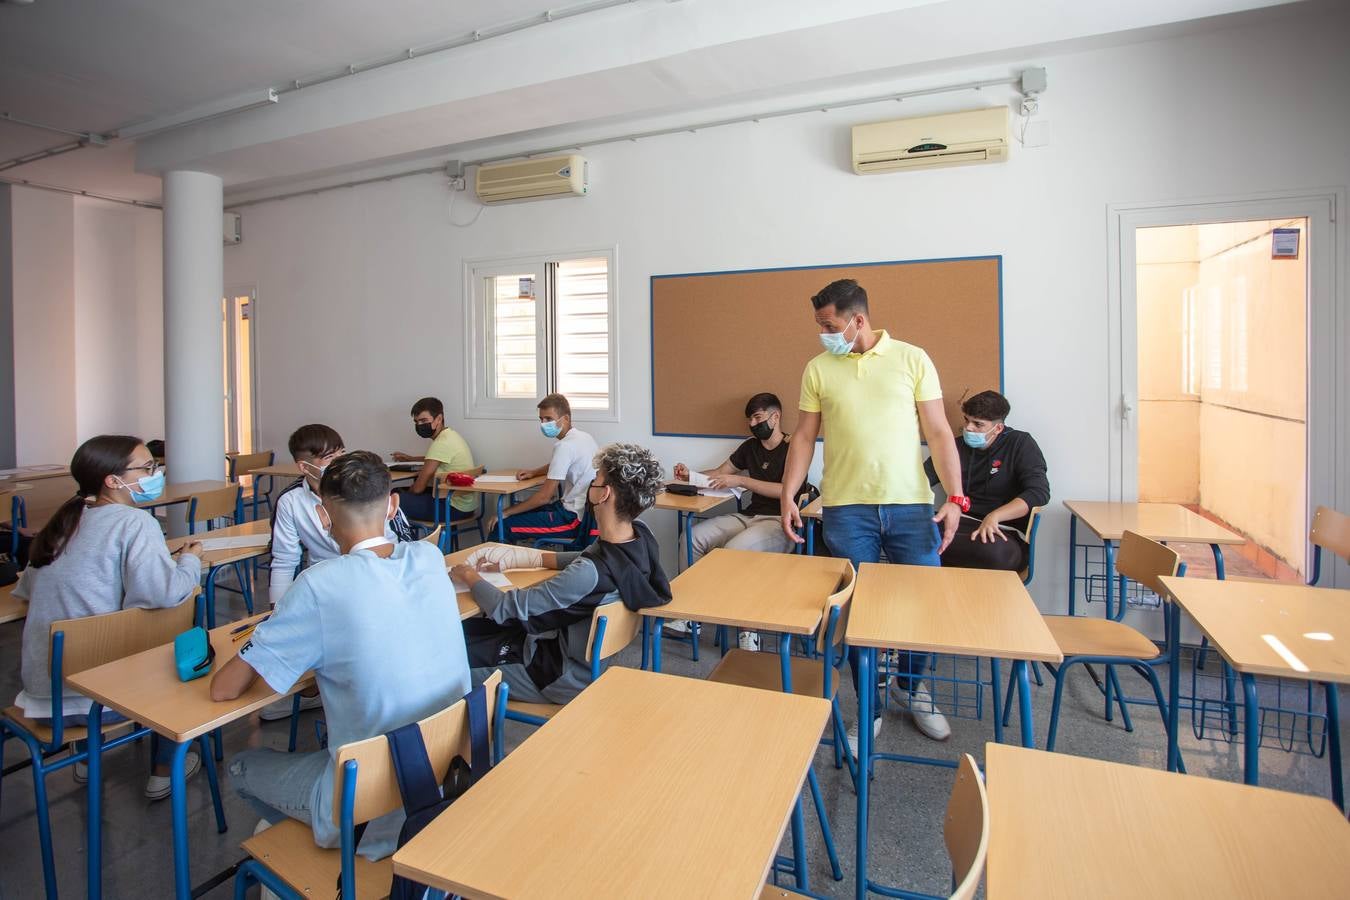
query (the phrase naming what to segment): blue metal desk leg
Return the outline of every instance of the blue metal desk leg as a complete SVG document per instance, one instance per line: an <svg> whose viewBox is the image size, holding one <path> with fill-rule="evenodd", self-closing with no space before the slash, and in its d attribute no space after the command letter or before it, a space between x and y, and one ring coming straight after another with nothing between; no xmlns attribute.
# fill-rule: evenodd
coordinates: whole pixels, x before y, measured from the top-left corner
<svg viewBox="0 0 1350 900"><path fill-rule="evenodd" d="M660 673L662 669L663 619L658 617L654 619L651 629L651 638L652 646L651 655L652 671Z"/></svg>
<svg viewBox="0 0 1350 900"><path fill-rule="evenodd" d="M204 613L205 627L209 630L216 627L215 614L215 581L217 570L217 566L210 566L208 571L204 593Z"/></svg>
<svg viewBox="0 0 1350 900"><path fill-rule="evenodd" d="M855 900L866 900L868 885L867 869L868 861L868 829L872 743L872 723L876 657L876 648L861 648L858 657L859 710L858 717L858 764L856 830L856 869Z"/></svg>
<svg viewBox="0 0 1350 900"><path fill-rule="evenodd" d="M686 568L691 567L693 563L692 534L692 525L693 515L686 513L683 516L683 528L686 559Z"/></svg>
<svg viewBox="0 0 1350 900"><path fill-rule="evenodd" d="M1242 677L1244 696L1244 784L1253 785L1259 784L1259 740L1260 732L1258 716L1259 711L1256 684L1254 676L1243 672Z"/></svg>
<svg viewBox="0 0 1350 900"><path fill-rule="evenodd" d="M505 533L503 517L504 503L506 496L505 494L497 494L496 509L497 517L496 521L497 539L499 543L505 543Z"/></svg>
<svg viewBox="0 0 1350 900"><path fill-rule="evenodd" d="M1331 783L1334 803L1344 812L1345 808L1340 737L1338 685L1329 682L1323 684L1325 692L1327 716L1328 740L1329 749L1328 753L1331 772Z"/></svg>
<svg viewBox="0 0 1350 900"><path fill-rule="evenodd" d="M178 900L190 900L191 893L187 825L185 763L186 754L193 741L184 741L176 746L171 766L171 793L174 861L175 893Z"/></svg>
<svg viewBox="0 0 1350 900"><path fill-rule="evenodd" d="M991 656L990 660L991 680L991 697L993 714L994 736L995 743L1003 743L1003 727L1002 704L1000 695L1001 689L1000 681L1001 677L999 659Z"/></svg>
<svg viewBox="0 0 1350 900"><path fill-rule="evenodd" d="M808 519L804 524L804 529L806 533L805 538L806 542L805 547L806 556L814 556L815 531L816 526L814 519Z"/></svg>
<svg viewBox="0 0 1350 900"><path fill-rule="evenodd" d="M1113 599L1115 579L1114 572L1114 549L1110 540L1103 540L1104 552L1105 618L1112 619L1114 610ZM1112 709L1112 696L1113 680L1110 676L1109 666L1103 681L1103 688L1105 700L1104 719L1109 722L1113 720ZM1120 601L1124 602L1123 594Z"/></svg>
<svg viewBox="0 0 1350 900"><path fill-rule="evenodd" d="M1034 749L1035 745L1032 712L1030 682L1028 674L1027 662L1023 660L1015 660L1013 664L1018 686L1020 722L1020 729L1023 747Z"/></svg>
<svg viewBox="0 0 1350 900"><path fill-rule="evenodd" d="M88 779L87 788L88 800L87 845L87 896L92 900L99 900L101 893L102 858L101 831L101 747L102 739L101 728L95 725L88 729L87 748L88 752L87 767ZM104 707L95 701L89 711L87 720L91 723L100 723Z"/></svg>
<svg viewBox="0 0 1350 900"><path fill-rule="evenodd" d="M641 669L646 670L649 668L650 658L650 637L651 631L649 618L643 616L642 621L642 630L641 634L642 648Z"/></svg>
<svg viewBox="0 0 1350 900"><path fill-rule="evenodd" d="M1167 612L1169 687L1167 758L1167 771L1177 772L1179 759L1179 743L1180 643L1180 607L1176 602L1166 603Z"/></svg>
<svg viewBox="0 0 1350 900"><path fill-rule="evenodd" d="M1076 538L1077 518L1076 514L1071 514L1069 534L1070 549L1069 558L1069 592L1068 615L1075 616L1076 604L1076 551L1077 545Z"/></svg>

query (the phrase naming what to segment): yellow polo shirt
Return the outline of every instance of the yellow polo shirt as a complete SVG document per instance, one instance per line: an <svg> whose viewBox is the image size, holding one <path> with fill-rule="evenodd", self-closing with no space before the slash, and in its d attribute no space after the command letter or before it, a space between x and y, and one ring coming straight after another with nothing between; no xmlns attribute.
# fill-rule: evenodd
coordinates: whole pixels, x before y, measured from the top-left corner
<svg viewBox="0 0 1350 900"><path fill-rule="evenodd" d="M433 440L425 455L425 459L438 461L436 473L438 478L452 472L468 472L475 468L471 451L463 437L449 427L445 427ZM451 505L458 510L471 513L476 511L478 501L475 493L453 492L451 499Z"/></svg>
<svg viewBox="0 0 1350 900"><path fill-rule="evenodd" d="M821 414L821 434L824 439L824 470L820 489L824 506L933 503L934 495L924 471L917 403L942 398L937 371L927 353L917 346L893 339L883 329L871 351L835 356L825 351L812 359L803 372L799 409Z"/></svg>

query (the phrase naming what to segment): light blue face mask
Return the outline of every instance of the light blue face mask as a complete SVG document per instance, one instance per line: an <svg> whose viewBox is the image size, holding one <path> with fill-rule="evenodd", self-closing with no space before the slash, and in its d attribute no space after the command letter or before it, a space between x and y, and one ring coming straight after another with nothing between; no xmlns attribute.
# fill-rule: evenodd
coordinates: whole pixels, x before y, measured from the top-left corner
<svg viewBox="0 0 1350 900"><path fill-rule="evenodd" d="M973 432L965 429L962 433L963 439L968 446L974 449L984 449L990 444L990 435L982 432Z"/></svg>
<svg viewBox="0 0 1350 900"><path fill-rule="evenodd" d="M853 344L857 339L857 335L852 339L846 339L847 325L843 333L819 333L819 340L826 351L835 356L847 355L851 351Z"/></svg>
<svg viewBox="0 0 1350 900"><path fill-rule="evenodd" d="M540 430L543 435L551 439L557 438L561 430L559 424L555 421L540 422Z"/></svg>
<svg viewBox="0 0 1350 900"><path fill-rule="evenodd" d="M122 486L129 490L131 498L134 503L144 503L158 499L162 496L165 485L165 474L161 471L138 479L135 487L122 481Z"/></svg>

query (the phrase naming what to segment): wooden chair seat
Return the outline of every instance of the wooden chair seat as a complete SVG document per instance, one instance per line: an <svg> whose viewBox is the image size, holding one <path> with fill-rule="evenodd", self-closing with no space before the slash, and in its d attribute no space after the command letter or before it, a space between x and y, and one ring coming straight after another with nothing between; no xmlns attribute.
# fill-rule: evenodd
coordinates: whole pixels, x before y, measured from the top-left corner
<svg viewBox="0 0 1350 900"><path fill-rule="evenodd" d="M50 743L53 737L52 727L25 717L22 709L16 706L11 706L3 710L4 717L12 724L34 736L38 741L44 744ZM67 742L86 740L88 731L86 727L65 725L62 730L63 740ZM105 724L101 732L106 739L131 730L134 724L130 722L118 722Z"/></svg>
<svg viewBox="0 0 1350 900"><path fill-rule="evenodd" d="M782 683L780 659L777 653L733 649L724 656L707 678L711 681L778 692L782 692ZM821 661L792 656L791 669L793 693L797 695L816 697L824 697L823 672ZM833 685L837 691L838 682L835 678Z"/></svg>
<svg viewBox="0 0 1350 900"><path fill-rule="evenodd" d="M13 591L18 582L0 589L0 623L22 620L26 617L28 609L28 602L13 596Z"/></svg>
<svg viewBox="0 0 1350 900"><path fill-rule="evenodd" d="M341 852L336 849L324 849L317 846L310 827L292 819L287 819L244 841L241 846L251 857L264 865L303 897L334 897L341 865ZM392 857L373 863L359 854L355 858L357 900L380 900L388 896L393 874Z"/></svg>
<svg viewBox="0 0 1350 900"><path fill-rule="evenodd" d="M1150 660L1162 655L1160 649L1149 639L1131 627L1121 622L1092 617L1068 616L1044 616L1044 620L1064 656L1112 656Z"/></svg>
<svg viewBox="0 0 1350 900"><path fill-rule="evenodd" d="M548 719L563 709L563 705L540 703L523 702L508 699L507 707L508 711Z"/></svg>
<svg viewBox="0 0 1350 900"><path fill-rule="evenodd" d="M779 900L779 898L808 897L812 895L804 894L779 886L766 883L759 896L759 900Z"/></svg>

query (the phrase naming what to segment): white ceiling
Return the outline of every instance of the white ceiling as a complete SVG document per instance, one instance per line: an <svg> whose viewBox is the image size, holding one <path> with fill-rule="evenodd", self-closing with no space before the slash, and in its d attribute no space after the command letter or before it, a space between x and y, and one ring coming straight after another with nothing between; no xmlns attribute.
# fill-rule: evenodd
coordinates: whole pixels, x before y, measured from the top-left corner
<svg viewBox="0 0 1350 900"><path fill-rule="evenodd" d="M85 149L0 172L0 176L142 199L159 197L159 177L134 171L182 164L220 172L234 190L293 181L311 174L550 131L716 107L751 96L768 97L952 67L958 62L1010 50L1116 35L1119 41L1155 28L1282 3L1288 0L1132 0L1130 4L1073 0L832 0L639 0L620 8L600 11L283 96L281 103L142 141ZM579 0L231 0L38 0L29 6L0 5L0 111L72 130L100 132L357 64L576 4ZM0 121L0 161L64 142L62 135Z"/></svg>

